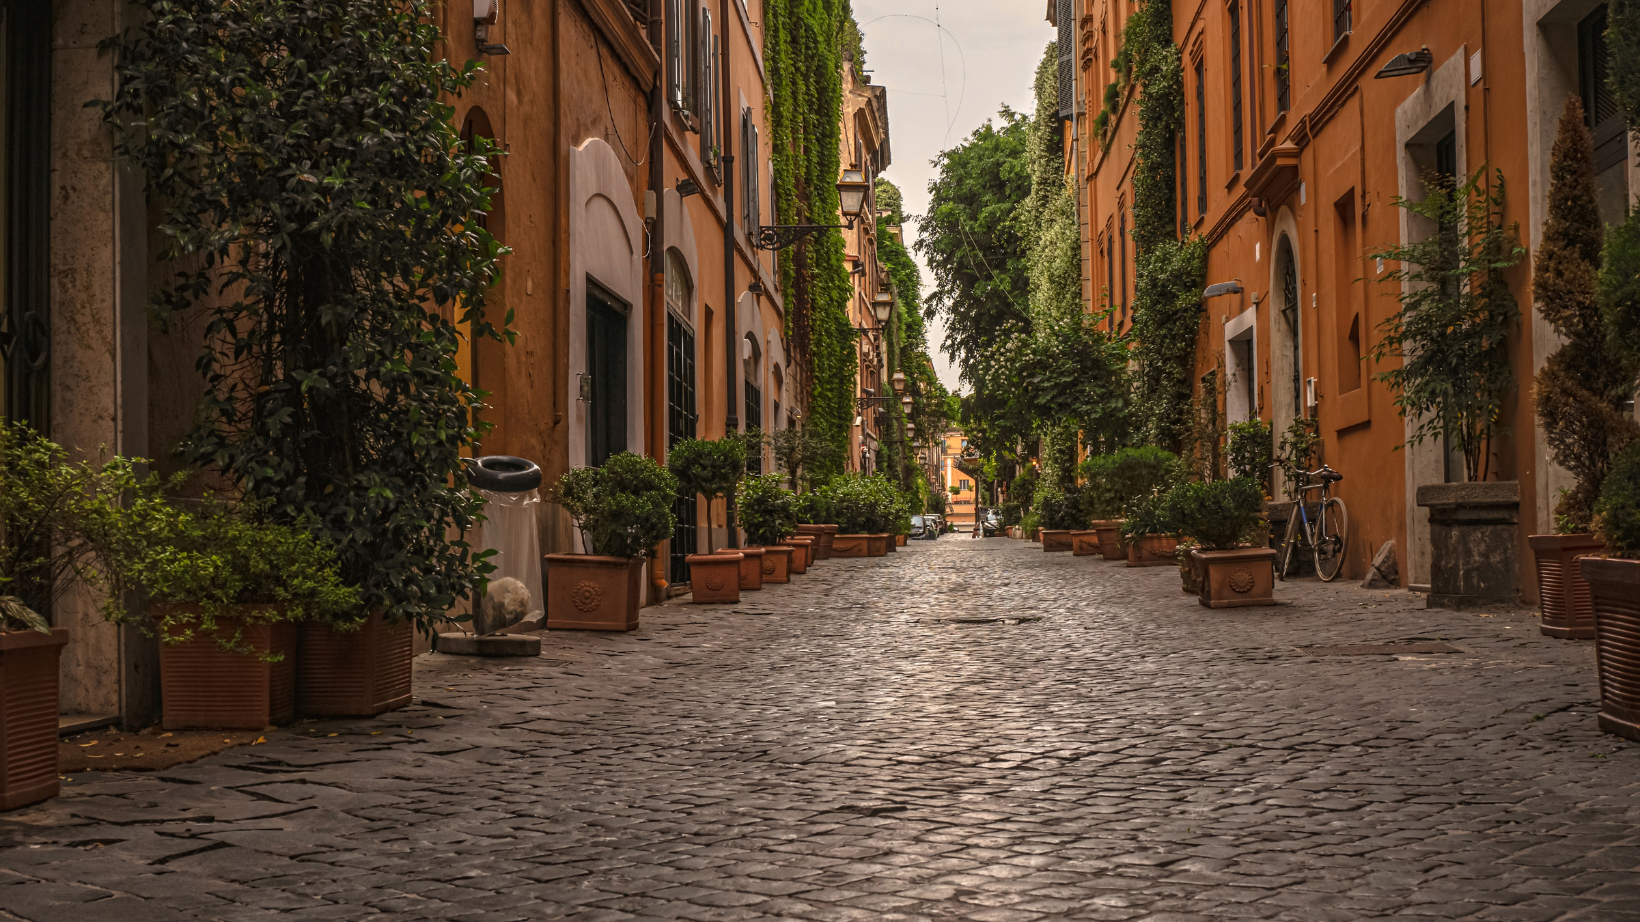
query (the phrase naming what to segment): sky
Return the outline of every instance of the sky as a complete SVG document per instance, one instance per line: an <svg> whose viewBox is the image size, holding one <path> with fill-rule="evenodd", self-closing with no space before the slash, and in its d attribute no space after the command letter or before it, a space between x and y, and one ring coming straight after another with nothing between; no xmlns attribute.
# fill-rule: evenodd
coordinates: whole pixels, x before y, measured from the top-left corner
<svg viewBox="0 0 1640 922"><path fill-rule="evenodd" d="M935 175L931 161L943 150L953 147L997 113L1003 104L1027 113L1034 108L1031 83L1043 49L1056 35L1045 19L1046 0L852 0L852 10L863 31L867 71L875 84L887 87L892 165L882 174L901 188L908 219L908 237L915 237L914 217L928 210L928 185ZM943 351L932 356L941 381L954 392L959 386L957 372ZM938 319L929 328L930 347L938 349L945 333ZM923 272L925 296L932 280L921 257L915 257Z"/></svg>

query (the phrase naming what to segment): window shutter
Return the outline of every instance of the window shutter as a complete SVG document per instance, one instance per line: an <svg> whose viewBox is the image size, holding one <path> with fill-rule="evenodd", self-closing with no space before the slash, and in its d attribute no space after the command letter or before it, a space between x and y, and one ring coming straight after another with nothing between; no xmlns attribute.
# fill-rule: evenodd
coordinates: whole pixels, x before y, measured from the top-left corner
<svg viewBox="0 0 1640 922"><path fill-rule="evenodd" d="M750 232L751 199L753 187L752 179L755 160L750 151L750 133L751 125L750 108L742 109L740 137L740 176L742 212L741 217L742 226Z"/></svg>
<svg viewBox="0 0 1640 922"><path fill-rule="evenodd" d="M1074 65L1076 36L1073 10L1074 0L1056 0L1057 48L1057 94L1060 118L1072 118L1075 113L1075 76Z"/></svg>
<svg viewBox="0 0 1640 922"><path fill-rule="evenodd" d="M669 100L674 107L683 108L684 97L682 53L682 0L668 0L667 11L667 69L670 83Z"/></svg>
<svg viewBox="0 0 1640 922"><path fill-rule="evenodd" d="M751 210L748 225L750 238L755 241L761 227L761 190L760 171L758 167L760 149L759 145L760 133L758 126L754 123L750 123L751 110L748 108L748 118L750 125L750 142L747 147L746 153L750 166L749 175L751 179Z"/></svg>
<svg viewBox="0 0 1640 922"><path fill-rule="evenodd" d="M703 64L700 96L701 138L701 155L704 162L715 166L716 160L714 149L717 145L715 112L717 91L716 37L713 33L711 13L703 9L700 41Z"/></svg>

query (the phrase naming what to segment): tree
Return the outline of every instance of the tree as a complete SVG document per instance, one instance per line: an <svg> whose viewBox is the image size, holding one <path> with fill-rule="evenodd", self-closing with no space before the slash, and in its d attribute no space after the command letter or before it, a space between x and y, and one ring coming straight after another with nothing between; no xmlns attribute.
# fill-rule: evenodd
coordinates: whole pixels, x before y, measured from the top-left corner
<svg viewBox="0 0 1640 922"><path fill-rule="evenodd" d="M1519 309L1503 273L1524 256L1513 226L1503 225L1504 181L1500 172L1490 176L1484 166L1459 186L1432 174L1426 178L1427 197L1419 203L1397 197L1395 205L1426 219L1437 229L1426 238L1372 254L1399 265L1384 278L1403 283L1399 310L1378 325L1383 337L1370 351L1376 363L1398 358L1402 365L1375 375L1393 388L1400 414L1415 421L1408 445L1436 436L1462 449L1468 481L1481 481L1490 474L1490 441L1504 430L1499 421L1501 404L1513 381L1505 342L1518 321Z"/></svg>
<svg viewBox="0 0 1640 922"><path fill-rule="evenodd" d="M1538 309L1566 342L1550 355L1536 377L1536 406L1552 459L1572 474L1576 485L1562 495L1556 508L1557 530L1583 533L1590 530L1594 504L1612 457L1639 434L1633 418L1622 412L1630 381L1618 356L1610 354L1598 297L1598 279L1604 243L1604 224L1598 209L1594 181L1592 143L1578 96L1568 97L1551 154L1549 204L1534 268L1533 293Z"/></svg>
<svg viewBox="0 0 1640 922"><path fill-rule="evenodd" d="M924 315L944 317L946 327L945 350L954 358L964 380L977 390L982 387L980 363L988 351L1013 335L1031 330L1025 244L1014 216L1030 192L1030 175L1023 158L1027 119L1004 106L994 121L988 121L956 147L942 153L934 160L938 174L930 184L930 210L920 223L916 250L924 257L934 278Z"/></svg>
<svg viewBox="0 0 1640 922"><path fill-rule="evenodd" d="M456 375L454 358L464 337L511 341L483 310L502 250L483 228L494 147L481 140L467 149L451 123L450 99L471 85L480 68L472 61L458 69L434 56L440 41L429 0L144 0L145 23L116 37L119 93L102 107L108 120L125 125L116 149L146 175L163 245L159 257L176 271L154 304L162 325L201 314L206 322L197 366L207 389L183 452L195 463L217 468L281 522L304 525L337 549L343 579L361 589L364 609L416 620L424 630L482 584L487 566L461 539L482 506L461 465L483 428L473 421L483 395Z"/></svg>

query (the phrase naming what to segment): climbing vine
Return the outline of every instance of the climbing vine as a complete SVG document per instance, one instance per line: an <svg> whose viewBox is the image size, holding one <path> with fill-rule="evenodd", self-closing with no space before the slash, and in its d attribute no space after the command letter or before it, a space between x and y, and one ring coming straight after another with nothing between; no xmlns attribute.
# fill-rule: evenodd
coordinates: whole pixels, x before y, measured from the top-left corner
<svg viewBox="0 0 1640 922"><path fill-rule="evenodd" d="M848 0L769 0L764 7L764 59L768 80L767 117L773 149L773 191L775 218L781 224L833 224L840 211L836 184L840 168L840 120L844 47L858 42ZM781 254L780 273L788 336L809 401L805 425L835 448L813 473L820 475L840 471L853 412L852 389L857 367L852 326L846 310L852 291L844 260L844 242L840 234L830 233L810 237Z"/></svg>
<svg viewBox="0 0 1640 922"><path fill-rule="evenodd" d="M1205 276L1206 246L1202 238L1178 239L1176 213L1176 139L1183 126L1184 92L1179 48L1171 41L1171 11L1167 0L1151 0L1128 19L1123 48L1131 55L1134 77L1140 90L1132 207L1136 278L1133 333L1137 365L1136 408L1147 441L1177 451L1189 430L1193 375L1201 312L1200 293Z"/></svg>

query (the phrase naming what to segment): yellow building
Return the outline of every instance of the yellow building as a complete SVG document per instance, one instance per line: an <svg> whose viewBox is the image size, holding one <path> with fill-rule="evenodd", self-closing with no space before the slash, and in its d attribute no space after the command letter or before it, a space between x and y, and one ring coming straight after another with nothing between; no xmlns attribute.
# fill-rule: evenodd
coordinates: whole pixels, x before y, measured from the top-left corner
<svg viewBox="0 0 1640 922"><path fill-rule="evenodd" d="M945 433L941 448L940 467L943 483L948 495L946 520L959 529L971 529L976 521L978 497L977 485L971 475L959 469L958 464L965 457L978 457L969 453L968 440L960 429L952 429Z"/></svg>

